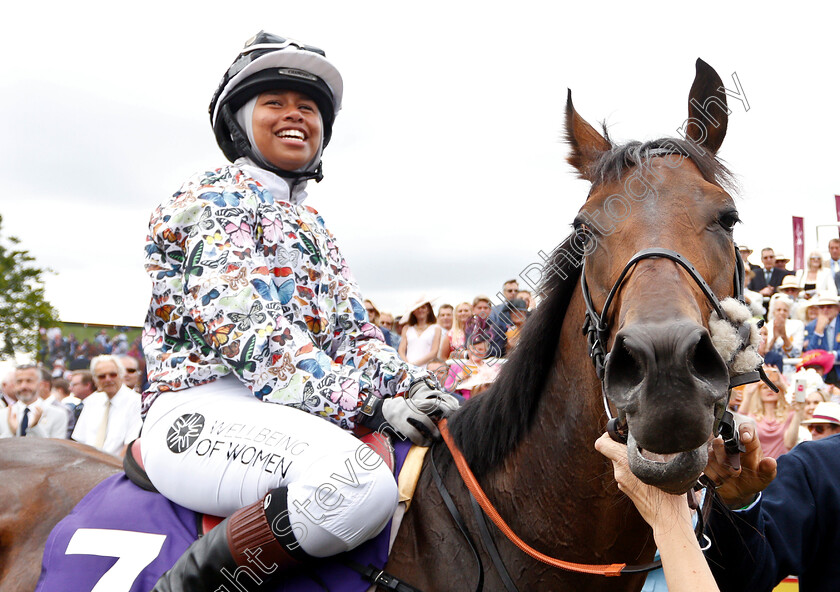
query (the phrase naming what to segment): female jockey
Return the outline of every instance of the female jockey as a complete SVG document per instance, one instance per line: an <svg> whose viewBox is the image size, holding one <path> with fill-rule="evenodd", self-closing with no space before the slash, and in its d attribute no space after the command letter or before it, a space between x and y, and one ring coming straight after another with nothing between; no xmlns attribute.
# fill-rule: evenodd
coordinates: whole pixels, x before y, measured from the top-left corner
<svg viewBox="0 0 840 592"><path fill-rule="evenodd" d="M192 546L155 587L156 591L215 590L229 581L221 576L259 565L270 569L272 577L312 557L324 557L347 551L380 533L393 513L398 499L396 484L387 467L369 455L352 433L388 428L423 445L438 433L432 419L448 415L457 408L457 400L437 389L427 372L401 361L366 317L358 287L330 232L317 212L304 204L306 181L322 179L321 156L341 104L342 78L320 49L262 32L249 41L225 74L210 104L211 123L220 148L233 164L192 177L151 215L146 267L153 280L153 296L143 335L151 387L144 396L143 461L151 481L164 496L189 509L228 518Z"/></svg>

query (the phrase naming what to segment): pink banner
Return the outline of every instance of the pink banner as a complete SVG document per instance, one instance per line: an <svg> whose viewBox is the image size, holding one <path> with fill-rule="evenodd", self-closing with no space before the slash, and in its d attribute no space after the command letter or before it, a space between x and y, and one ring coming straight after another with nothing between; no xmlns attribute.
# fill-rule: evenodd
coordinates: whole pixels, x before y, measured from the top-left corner
<svg viewBox="0 0 840 592"><path fill-rule="evenodd" d="M835 199L836 213L838 222L840 222L840 195L835 195ZM840 236L840 227L838 227L838 232Z"/></svg>
<svg viewBox="0 0 840 592"><path fill-rule="evenodd" d="M793 231L794 268L794 269L799 270L804 269L805 265L804 254L804 222L803 217L792 217Z"/></svg>

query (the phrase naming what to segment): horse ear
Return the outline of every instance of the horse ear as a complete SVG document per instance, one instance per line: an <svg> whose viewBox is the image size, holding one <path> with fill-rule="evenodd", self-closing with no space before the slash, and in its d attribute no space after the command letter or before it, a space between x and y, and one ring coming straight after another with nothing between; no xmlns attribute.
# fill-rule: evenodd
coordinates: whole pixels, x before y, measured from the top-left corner
<svg viewBox="0 0 840 592"><path fill-rule="evenodd" d="M611 147L609 142L578 114L574 108L572 101L572 92L568 89L566 109L565 138L572 150L566 160L578 170L580 177L591 182L595 181L592 168L604 152L609 151Z"/></svg>
<svg viewBox="0 0 840 592"><path fill-rule="evenodd" d="M728 123L728 115L732 111L728 108L722 80L714 69L699 57L696 62L696 75L690 90L688 107L689 117L683 127L687 137L714 153L718 151L726 134Z"/></svg>

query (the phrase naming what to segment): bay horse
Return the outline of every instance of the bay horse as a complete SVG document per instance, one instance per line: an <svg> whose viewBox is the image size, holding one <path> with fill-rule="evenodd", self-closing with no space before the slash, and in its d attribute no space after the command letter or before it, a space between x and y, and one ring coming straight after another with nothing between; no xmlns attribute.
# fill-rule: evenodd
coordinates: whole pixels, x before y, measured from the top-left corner
<svg viewBox="0 0 840 592"><path fill-rule="evenodd" d="M725 136L728 112L722 81L712 68L698 59L696 76L690 92L688 137L617 145L593 128L574 109L570 92L566 107L566 137L570 147L569 163L593 185L569 235L544 266L543 300L524 328L523 336L490 390L471 400L449 420L449 432L497 511L526 543L551 556L579 563L648 563L656 550L650 529L615 484L610 462L594 450L594 442L604 430L612 408L626 421L631 468L644 481L671 492L686 492L705 467L707 446L728 393L730 369L713 344L708 328L716 297L733 296L739 279L732 229L739 217L730 194L731 176L715 155ZM0 441L0 468L3 494L0 518L0 589L11 592L33 589L47 532L92 486L119 469L100 455L61 442ZM456 526L443 498L448 495L475 539L481 529L452 456L446 448L437 444L426 456L414 498L397 535L386 570L424 592L479 590L508 590L485 544L472 550ZM645 574L605 577L559 570L530 558L491 526L488 530L502 565L519 591L592 590L640 590ZM691 270L666 253L676 253L692 263ZM440 476L446 495L433 483L435 470ZM581 333L586 323L590 338Z"/></svg>

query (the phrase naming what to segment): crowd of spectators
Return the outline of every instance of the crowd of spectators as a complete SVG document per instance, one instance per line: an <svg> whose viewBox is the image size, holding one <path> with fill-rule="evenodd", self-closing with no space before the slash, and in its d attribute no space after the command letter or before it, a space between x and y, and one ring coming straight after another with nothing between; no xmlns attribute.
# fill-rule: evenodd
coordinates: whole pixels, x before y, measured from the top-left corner
<svg viewBox="0 0 840 592"><path fill-rule="evenodd" d="M752 416L757 421L760 435L773 455L782 454L811 435L804 422L812 420L805 403L794 401L792 385L797 376L807 384L806 397L840 403L840 387L836 366L840 349L840 333L836 320L840 307L840 239L830 240L827 258L819 252L810 253L805 270L788 270L789 259L767 247L760 251L761 266L748 260L753 251L744 245L739 248L747 271L745 295L754 316L765 320L760 350L781 392L777 394L759 384L743 387L733 395L733 409ZM511 350L517 346L520 330L536 303L529 290L521 290L516 279L504 282L496 303L484 294L456 304L438 303L424 295L401 311L382 311L369 299L364 304L369 319L381 329L384 338L405 360L432 370L443 389L467 398L484 390L495 378ZM42 386L43 399L69 410L65 434L72 437L86 398L96 389L97 394L125 389L141 391L145 378L139 340L130 342L123 332L110 337L104 329L93 339L79 342L73 334L64 337L59 329L42 330L41 373L50 386ZM119 364L119 387L99 385L89 370L93 358L111 354ZM8 431L18 421L11 415L15 401L14 376L2 381L9 419L3 427Z"/></svg>
<svg viewBox="0 0 840 592"><path fill-rule="evenodd" d="M387 343L396 348L403 360L426 367L435 373L442 389L468 398L485 390L497 375L507 356L518 343L519 332L535 303L529 290L520 290L517 280L511 279L503 284L500 302L495 304L487 295L477 295L469 302L436 304L434 300L423 296L407 307L407 311L401 315L379 310L372 300L365 300L365 308L371 321L380 328Z"/></svg>
<svg viewBox="0 0 840 592"><path fill-rule="evenodd" d="M138 360L142 360L143 356L139 336L135 339L130 341L125 331L121 330L116 331L114 335L109 335L108 330L103 328L91 339L86 338L81 341L72 332L65 336L61 328L54 327L40 330L40 343L37 359L46 367L52 369L53 376L59 377L65 371L88 369L92 359L99 355L108 354L119 356L131 356Z"/></svg>
<svg viewBox="0 0 840 592"><path fill-rule="evenodd" d="M830 435L840 428L840 416L833 406L840 404L840 382L837 369L840 335L837 318L840 307L838 292L840 285L840 239L832 239L828 245L828 257L817 251L809 253L804 269L788 270L789 259L767 247L760 251L761 266L748 261L753 251L744 245L740 248L747 272L746 297L756 319L765 320L759 350L765 359L765 371L781 392L776 393L762 383L740 387L733 395L733 408L756 421L758 437L765 455L777 457L789 451L800 442ZM821 414L814 411L818 405L823 405Z"/></svg>
<svg viewBox="0 0 840 592"><path fill-rule="evenodd" d="M54 360L51 369L44 364L24 364L7 373L0 382L0 437L32 437L69 439L90 445L115 456L122 457L128 444L139 435L142 426L141 411L141 395L144 379L141 360L125 353L121 355L103 354L93 357L88 369L66 369L61 358Z"/></svg>

